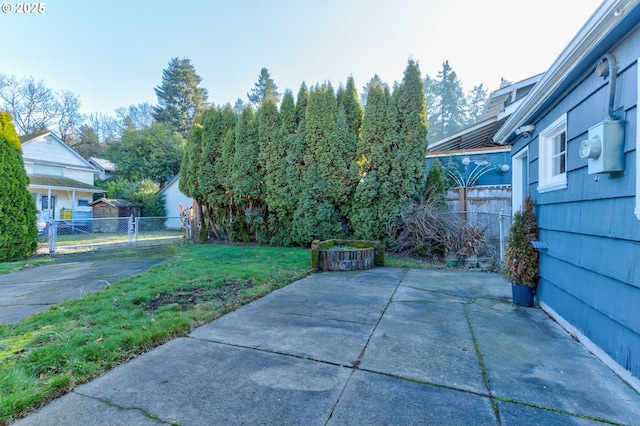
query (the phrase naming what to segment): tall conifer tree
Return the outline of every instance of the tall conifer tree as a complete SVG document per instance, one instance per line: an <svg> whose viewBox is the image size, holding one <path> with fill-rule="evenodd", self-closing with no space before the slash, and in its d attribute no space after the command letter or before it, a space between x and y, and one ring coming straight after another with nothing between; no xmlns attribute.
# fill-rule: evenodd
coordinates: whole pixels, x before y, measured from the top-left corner
<svg viewBox="0 0 640 426"><path fill-rule="evenodd" d="M248 99L255 107L259 107L263 101L272 101L276 103L280 101L280 95L277 90L277 86L271 77L267 68L262 68L259 77L259 79L251 93L247 94Z"/></svg>
<svg viewBox="0 0 640 426"><path fill-rule="evenodd" d="M258 124L252 108L245 108L240 116L236 125L234 159L231 174L233 186L231 190L236 218L242 240L247 243L253 234L260 233L264 234L264 200L263 170L260 159L260 149L258 137ZM272 103L273 101L266 100L262 103Z"/></svg>
<svg viewBox="0 0 640 426"><path fill-rule="evenodd" d="M154 117L158 122L170 124L179 133L186 138L195 116L204 109L208 95L207 90L198 86L203 79L196 72L190 60L186 58L180 59L174 58L170 60L168 68L163 70L161 85L154 89L159 103L154 109Z"/></svg>
<svg viewBox="0 0 640 426"><path fill-rule="evenodd" d="M12 122L10 114L6 112L0 112L0 176L3 176L0 180L0 262L14 261L24 259L32 255L37 250L36 208L34 199L27 189L28 179L24 166L21 150L21 144Z"/></svg>
<svg viewBox="0 0 640 426"><path fill-rule="evenodd" d="M380 80L374 77L368 85L366 104L363 120L362 133L362 138L358 149L360 170L360 181L356 188L350 216L351 225L354 231L355 238L360 239L381 240L384 235L383 230L380 226L379 210L380 184L378 168L385 159L385 151L383 146L386 130L386 115L389 95Z"/></svg>
<svg viewBox="0 0 640 426"><path fill-rule="evenodd" d="M329 83L321 86L316 86L310 93L306 116L306 148L304 156L304 181L293 223L296 242L302 245L309 245L313 239L337 238L345 236L345 230L337 206L332 202L331 193L333 183L331 178L334 171L335 151L331 145L337 121L337 102L333 88Z"/></svg>

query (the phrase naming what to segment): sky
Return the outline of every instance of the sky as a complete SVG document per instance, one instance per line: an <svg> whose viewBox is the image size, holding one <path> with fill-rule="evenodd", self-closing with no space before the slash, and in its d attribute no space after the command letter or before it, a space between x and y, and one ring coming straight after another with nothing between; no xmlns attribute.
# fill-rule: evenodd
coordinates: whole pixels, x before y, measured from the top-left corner
<svg viewBox="0 0 640 426"><path fill-rule="evenodd" d="M0 73L21 78L31 76L57 91L69 90L79 95L82 113L114 115L115 108L147 102L157 104L154 88L161 84L162 72L172 58L188 58L202 78L201 86L208 90L210 103L218 105L235 102L238 97L247 102L247 94L258 80L261 68L266 67L281 93L288 88L296 95L303 81L309 87L329 81L336 89L352 75L358 88L363 88L375 74L390 85L401 80L410 57L418 63L423 76L436 77L445 60L456 72L465 92L482 83L489 92L498 89L501 77L515 82L546 71L599 6L602 0L173 0L43 0L44 12L39 14L15 14L17 2L2 0L4 10L10 5L10 13L0 13Z"/></svg>

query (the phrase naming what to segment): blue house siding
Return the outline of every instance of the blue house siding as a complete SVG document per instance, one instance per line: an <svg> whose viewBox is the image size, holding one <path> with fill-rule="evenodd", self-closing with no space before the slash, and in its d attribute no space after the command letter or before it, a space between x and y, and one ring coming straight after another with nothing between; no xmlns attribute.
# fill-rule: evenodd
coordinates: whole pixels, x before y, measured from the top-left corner
<svg viewBox="0 0 640 426"><path fill-rule="evenodd" d="M521 122L507 123L512 133L519 125L535 123L535 132L527 138L511 135L501 141L513 145L512 152L516 153L528 147L529 175L528 189L534 199L539 223L539 239L546 242L549 248L540 251L540 278L536 295L538 302L550 309L636 378L640 378L640 222L635 214L637 192L636 181L638 114L638 59L640 55L640 31L638 27L640 6L636 4L628 17L598 45L587 47L591 50L582 62L575 62L567 72L567 79L558 81L555 91L540 95L538 106L517 118ZM609 77L603 79L594 73L595 63L606 53L613 53L618 64L616 87L613 108L615 117L624 120L624 173L588 175L588 161L579 156L579 144L588 137L588 129L606 119L609 114ZM538 193L540 157L540 132L547 128L566 113L567 159L567 188Z"/></svg>

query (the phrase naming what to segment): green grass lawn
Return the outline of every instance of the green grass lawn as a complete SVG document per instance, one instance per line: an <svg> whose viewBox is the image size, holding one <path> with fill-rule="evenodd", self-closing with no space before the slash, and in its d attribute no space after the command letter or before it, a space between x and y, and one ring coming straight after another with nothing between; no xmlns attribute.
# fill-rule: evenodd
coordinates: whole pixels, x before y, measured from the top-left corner
<svg viewBox="0 0 640 426"><path fill-rule="evenodd" d="M275 289L301 278L310 272L310 253L308 249L217 245L183 245L177 247L175 256L153 267L146 273L120 281L99 292L89 294L81 299L62 303L43 313L35 315L15 324L0 326L0 424L6 424L83 383L134 357L175 337L187 335L193 328L216 318ZM0 263L0 272L6 266Z"/></svg>
<svg viewBox="0 0 640 426"><path fill-rule="evenodd" d="M187 245L177 246L175 255L140 275L117 282L106 289L77 300L65 302L13 325L0 325L0 425L6 424L68 391L74 387L106 372L116 366L177 336L185 336L195 327L210 321L274 290L303 277L310 272L310 253L309 249L221 245ZM391 255L386 257L387 267L434 267L418 259ZM42 259L0 264L0 274L50 261ZM108 254L111 259L123 251L92 252L91 257Z"/></svg>
<svg viewBox="0 0 640 426"><path fill-rule="evenodd" d="M47 263L51 262L51 258L45 257L40 258L34 258L27 260L21 261L0 263L0 275L26 268L28 268Z"/></svg>

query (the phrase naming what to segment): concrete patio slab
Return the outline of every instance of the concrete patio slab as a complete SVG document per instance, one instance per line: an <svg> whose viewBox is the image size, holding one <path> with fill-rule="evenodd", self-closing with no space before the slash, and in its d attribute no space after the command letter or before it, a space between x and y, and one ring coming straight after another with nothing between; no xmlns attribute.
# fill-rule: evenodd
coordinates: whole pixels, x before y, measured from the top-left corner
<svg viewBox="0 0 640 426"><path fill-rule="evenodd" d="M362 425L367 424L526 425L592 425L599 424L640 425L640 395L538 308L522 308L511 305L509 285L498 274L455 270L377 268L361 272L315 274L285 287L193 331L188 337L178 338L107 373L16 423L21 425L152 424L156 421L183 425L248 424Z"/></svg>

